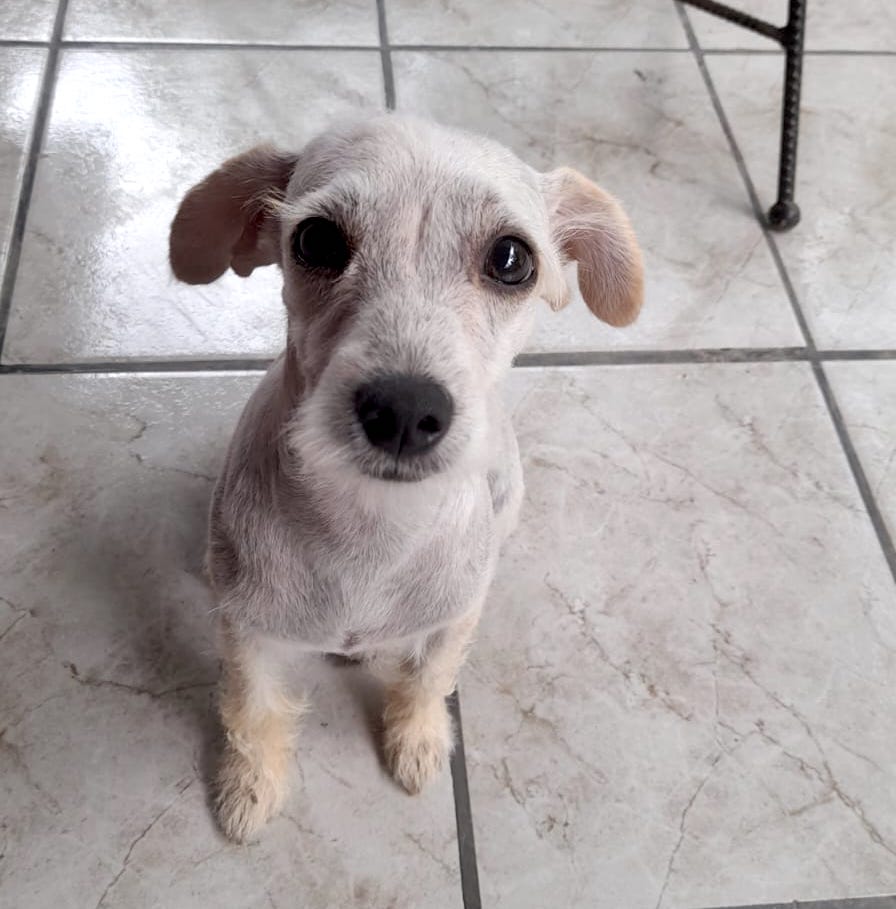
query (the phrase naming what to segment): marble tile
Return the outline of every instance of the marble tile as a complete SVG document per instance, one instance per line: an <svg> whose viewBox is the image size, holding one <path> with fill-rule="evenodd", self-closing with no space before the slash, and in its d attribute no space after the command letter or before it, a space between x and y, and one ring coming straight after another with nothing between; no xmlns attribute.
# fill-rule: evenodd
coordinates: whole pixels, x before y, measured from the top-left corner
<svg viewBox="0 0 896 909"><path fill-rule="evenodd" d="M896 897L886 897L861 897L853 899L837 900L826 900L806 902L802 901L795 903L791 901L785 904L781 903L734 907L717 907L717 909L896 909Z"/></svg>
<svg viewBox="0 0 896 909"><path fill-rule="evenodd" d="M844 419L877 502L882 511L892 536L896 539L896 446L896 362L831 362L824 367L832 385Z"/></svg>
<svg viewBox="0 0 896 909"><path fill-rule="evenodd" d="M390 42L394 44L446 44L488 46L541 46L660 47L681 48L687 46L687 40L673 5L662 0L643 0L633 3L622 0L568 0L562 3L545 3L540 0L510 0L500 3L484 4L469 0L387 0L387 22Z"/></svg>
<svg viewBox="0 0 896 909"><path fill-rule="evenodd" d="M677 909L847 897L896 890L896 789L892 756L896 747L896 618L894 586L807 363L624 367L516 371L511 397L528 486L521 527L508 545L460 688L484 906L531 909L547 906Z"/></svg>
<svg viewBox="0 0 896 909"><path fill-rule="evenodd" d="M381 60L377 52L322 52L167 49L147 51L65 51L28 222L5 350L6 360L39 362L128 357L273 356L283 345L284 321L277 270L269 267L244 280L231 273L209 287L191 288L176 284L167 265L167 228L183 193L225 158L264 140L295 148L341 114L383 106ZM301 86L301 102L284 86Z"/></svg>
<svg viewBox="0 0 896 909"><path fill-rule="evenodd" d="M31 132L46 52L41 49L25 47L1 47L0 52L0 109L3 115L0 119L0 276L3 272L10 234L19 196L19 190L25 162L25 149Z"/></svg>
<svg viewBox="0 0 896 909"><path fill-rule="evenodd" d="M299 0L268 2L261 8L236 0L193 0L185 3L178 0L111 0L70 0L65 27L65 38L94 40L209 41L248 44L259 42L379 46L379 33L375 1L371 0Z"/></svg>
<svg viewBox="0 0 896 909"><path fill-rule="evenodd" d="M896 173L891 165L896 156L896 127L892 113L896 105L896 57L823 56L806 58L796 196L802 212L802 223L776 240L820 348L896 348L896 325L888 304L896 292L896 210L891 203L896 194ZM776 185L781 82L780 61L772 57L728 55L707 58L710 71L764 206L773 203Z"/></svg>
<svg viewBox="0 0 896 909"><path fill-rule="evenodd" d="M0 6L0 40L49 40L53 27L57 6L57 0L5 0Z"/></svg>
<svg viewBox="0 0 896 909"><path fill-rule="evenodd" d="M415 800L398 790L382 769L371 727L381 696L359 671L310 660L303 671L315 705L300 739L295 794L253 846L228 845L212 825L205 782L218 742L211 701L217 666L207 612L211 604L201 571L207 501L232 425L258 376L4 376L0 467L0 904L21 909L156 906L177 909L200 906L247 907L419 906L459 907L461 903L451 783L448 774Z"/></svg>
<svg viewBox="0 0 896 909"><path fill-rule="evenodd" d="M805 43L808 50L886 51L896 50L896 7L888 0L867 0L860 4L845 3L840 0L808 0ZM776 49L775 42L697 9L688 6L688 12L701 46L706 49ZM741 0L734 5L753 15L779 26L787 24L788 0Z"/></svg>
<svg viewBox="0 0 896 909"><path fill-rule="evenodd" d="M541 312L531 347L536 350L769 346L801 344L801 339L759 226L751 212L742 183L693 58L686 54L629 52L598 54L519 52L472 53L452 52L424 53L393 53L398 109L426 114L489 135L507 144L538 170L571 164L617 195L628 209L646 256L647 300L640 320L628 330L614 330L592 318L578 295L564 313Z"/></svg>

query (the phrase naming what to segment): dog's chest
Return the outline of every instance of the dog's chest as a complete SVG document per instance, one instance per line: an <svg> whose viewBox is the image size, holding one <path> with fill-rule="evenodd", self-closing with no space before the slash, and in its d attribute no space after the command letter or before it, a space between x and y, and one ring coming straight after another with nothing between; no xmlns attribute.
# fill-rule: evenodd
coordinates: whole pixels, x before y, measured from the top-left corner
<svg viewBox="0 0 896 909"><path fill-rule="evenodd" d="M494 567L497 551L489 505L479 497L477 507L423 534L377 544L362 540L351 546L331 546L327 540L306 540L299 558L292 560L291 582L282 588L288 599L277 611L286 625L277 631L327 651L349 653L433 630L467 611L484 589Z"/></svg>
<svg viewBox="0 0 896 909"><path fill-rule="evenodd" d="M455 549L451 558L431 550L420 553L414 564L393 572L385 571L365 580L343 576L334 579L325 602L321 604L321 612L327 617L328 637L337 652L352 652L435 629L468 610L490 569L491 555L488 539L482 534L478 546Z"/></svg>

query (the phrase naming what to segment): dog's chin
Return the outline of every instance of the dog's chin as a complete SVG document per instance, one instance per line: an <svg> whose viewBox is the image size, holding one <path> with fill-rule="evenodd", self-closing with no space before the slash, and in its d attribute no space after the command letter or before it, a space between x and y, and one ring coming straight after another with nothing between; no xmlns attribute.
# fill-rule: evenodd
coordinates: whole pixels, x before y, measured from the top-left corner
<svg viewBox="0 0 896 909"><path fill-rule="evenodd" d="M421 482L429 478L438 476L444 473L446 469L443 465L395 462L381 465L358 464L359 471L365 478L390 483L412 484Z"/></svg>

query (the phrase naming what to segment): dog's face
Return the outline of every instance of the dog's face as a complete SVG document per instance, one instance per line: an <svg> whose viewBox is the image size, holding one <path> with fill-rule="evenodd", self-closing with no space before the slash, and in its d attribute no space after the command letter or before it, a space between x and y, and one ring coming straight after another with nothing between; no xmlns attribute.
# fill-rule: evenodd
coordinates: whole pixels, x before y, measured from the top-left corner
<svg viewBox="0 0 896 909"><path fill-rule="evenodd" d="M572 170L539 174L495 143L419 121L390 115L322 135L295 156L261 148L232 159L186 195L171 229L171 262L177 277L195 284L213 281L230 266L241 275L262 264L279 263L284 275L283 297L289 314L290 351L303 378L304 394L293 423L292 441L308 470L347 471L382 480L417 480L440 472L470 469L485 453L490 395L528 335L534 301L545 300L557 309L568 297L562 265L577 259L582 296L597 316L617 326L636 317L642 298L641 258L628 223L615 201Z"/></svg>

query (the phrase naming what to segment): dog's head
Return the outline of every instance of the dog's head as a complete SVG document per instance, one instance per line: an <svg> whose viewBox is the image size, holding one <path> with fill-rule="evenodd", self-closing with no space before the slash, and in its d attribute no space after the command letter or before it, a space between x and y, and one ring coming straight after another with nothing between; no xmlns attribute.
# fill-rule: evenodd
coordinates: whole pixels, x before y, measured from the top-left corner
<svg viewBox="0 0 896 909"><path fill-rule="evenodd" d="M327 132L296 155L261 146L226 162L186 195L171 226L170 257L175 276L188 283L210 283L230 268L244 276L260 265L280 264L284 278L283 296L289 315L290 351L303 377L304 393L294 421L293 442L310 469L350 471L375 478L413 480L466 466L484 454L490 393L526 340L536 299L559 309L569 297L562 266L575 259L582 296L595 316L617 327L633 321L642 303L642 259L628 220L614 199L570 168L539 174L496 143L421 121L390 115Z"/></svg>

